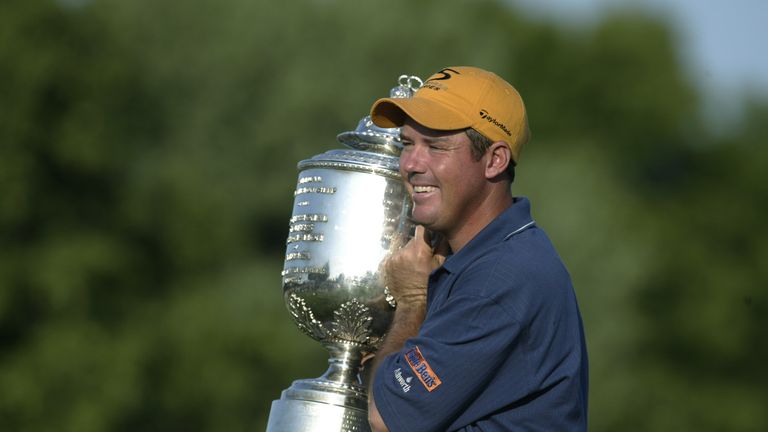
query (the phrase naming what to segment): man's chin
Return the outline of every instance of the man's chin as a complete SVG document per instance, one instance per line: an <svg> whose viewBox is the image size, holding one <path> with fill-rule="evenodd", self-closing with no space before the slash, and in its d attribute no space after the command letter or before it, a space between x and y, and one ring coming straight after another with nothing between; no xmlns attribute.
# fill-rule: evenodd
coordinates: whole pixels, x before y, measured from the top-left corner
<svg viewBox="0 0 768 432"><path fill-rule="evenodd" d="M428 229L432 229L435 223L435 222L434 218L423 217L419 217L415 215L411 217L411 221L416 224L419 225L423 226Z"/></svg>
<svg viewBox="0 0 768 432"><path fill-rule="evenodd" d="M411 215L411 220L415 223L423 226L427 228L431 228L438 220L439 216L439 211L433 206L428 206L415 204L412 210Z"/></svg>

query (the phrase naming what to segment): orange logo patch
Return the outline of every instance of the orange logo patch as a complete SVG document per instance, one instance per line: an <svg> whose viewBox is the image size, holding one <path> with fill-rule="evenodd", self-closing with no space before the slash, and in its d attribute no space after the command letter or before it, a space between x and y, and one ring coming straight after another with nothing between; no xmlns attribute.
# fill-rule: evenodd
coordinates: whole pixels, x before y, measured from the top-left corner
<svg viewBox="0 0 768 432"><path fill-rule="evenodd" d="M404 354L406 360L415 374L428 391L430 392L434 390L442 383L422 355L418 347L415 347Z"/></svg>

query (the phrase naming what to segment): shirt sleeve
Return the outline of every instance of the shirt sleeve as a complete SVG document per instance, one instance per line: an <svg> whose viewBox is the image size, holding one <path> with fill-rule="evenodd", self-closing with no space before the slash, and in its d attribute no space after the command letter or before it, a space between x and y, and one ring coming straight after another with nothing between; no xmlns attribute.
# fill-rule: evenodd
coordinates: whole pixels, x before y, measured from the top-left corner
<svg viewBox="0 0 768 432"><path fill-rule="evenodd" d="M491 299L479 296L462 295L453 297L426 318L417 337L407 340L401 351L390 355L383 360L376 374L373 389L375 403L385 423L391 431L414 431L423 432L448 430L458 418L466 413L468 408L493 378L499 366L518 342L520 334L520 327L505 310Z"/></svg>

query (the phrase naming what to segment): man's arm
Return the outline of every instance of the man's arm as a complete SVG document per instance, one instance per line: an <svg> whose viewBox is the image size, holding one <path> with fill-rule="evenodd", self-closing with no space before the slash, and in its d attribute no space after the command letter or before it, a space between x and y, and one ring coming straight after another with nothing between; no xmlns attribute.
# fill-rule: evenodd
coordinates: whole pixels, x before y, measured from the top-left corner
<svg viewBox="0 0 768 432"><path fill-rule="evenodd" d="M425 234L425 228L417 225L414 237L404 247L389 258L384 266L384 278L390 292L397 301L397 306L392 324L373 360L368 392L369 422L373 432L387 432L388 430L376 406L373 393L373 385L378 367L385 357L400 350L407 339L417 335L426 313L427 282L430 273L444 262L447 245L441 244L438 251L433 250Z"/></svg>
<svg viewBox="0 0 768 432"><path fill-rule="evenodd" d="M426 302L425 299L423 303L414 302L411 304L402 304L398 303L397 309L390 329L382 344L374 357L368 392L368 398L369 420L373 432L386 432L388 430L381 417L376 406L373 393L373 384L376 371L383 359L388 355L401 349L405 341L409 338L417 335L420 326L424 319Z"/></svg>

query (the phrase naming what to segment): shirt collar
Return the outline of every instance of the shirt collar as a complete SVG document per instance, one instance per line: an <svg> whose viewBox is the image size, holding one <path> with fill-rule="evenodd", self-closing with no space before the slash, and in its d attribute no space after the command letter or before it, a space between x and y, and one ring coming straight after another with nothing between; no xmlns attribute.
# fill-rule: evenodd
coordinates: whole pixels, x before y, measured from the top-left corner
<svg viewBox="0 0 768 432"><path fill-rule="evenodd" d="M515 197L513 204L487 225L458 252L447 257L443 265L448 272L454 272L463 268L483 254L492 246L502 242L535 225L530 212L530 201L525 197Z"/></svg>

